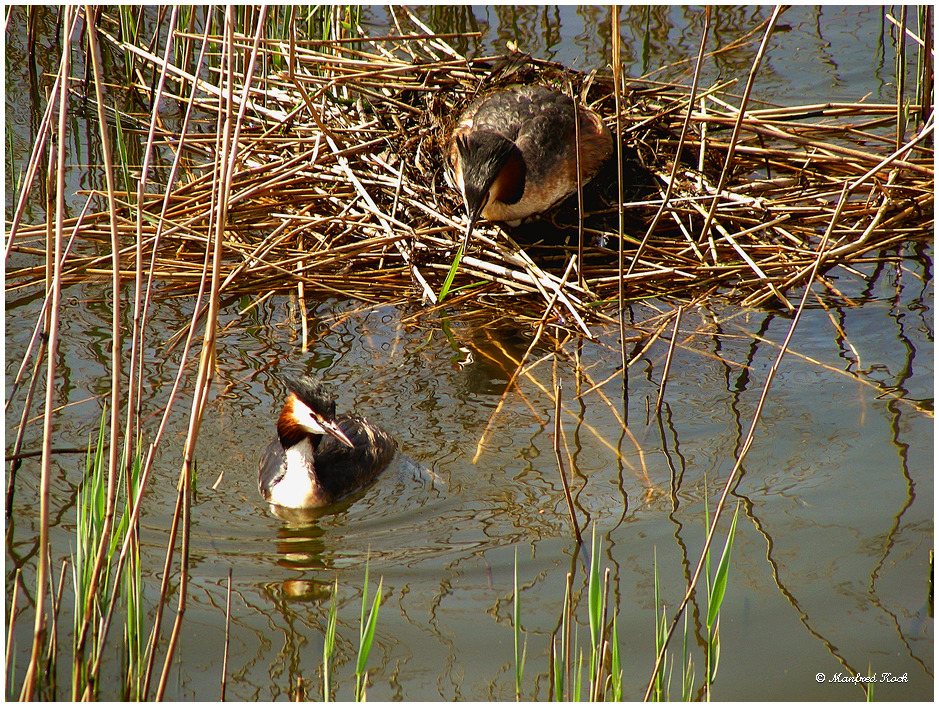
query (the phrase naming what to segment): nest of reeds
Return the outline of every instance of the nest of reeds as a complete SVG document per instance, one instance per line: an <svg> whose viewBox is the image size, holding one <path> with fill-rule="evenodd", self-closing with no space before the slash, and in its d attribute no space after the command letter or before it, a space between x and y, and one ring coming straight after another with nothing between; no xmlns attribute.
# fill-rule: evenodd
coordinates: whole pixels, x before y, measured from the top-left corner
<svg viewBox="0 0 939 707"><path fill-rule="evenodd" d="M196 70L187 63L177 67L144 49L111 40L137 61L135 91L147 107L136 114L120 114L121 129L148 133L154 105L179 111L156 123L155 140L166 160L149 171L145 190L117 192L120 236L130 249L139 239L165 296L195 292L202 280L221 193L227 197L221 292L262 296L302 285L307 295L334 295L372 302L419 298L435 303L466 224L461 199L443 179L448 131L464 107L479 94L513 83L543 83L569 92L604 117L622 148L584 191L581 210L576 196L539 220L516 229L480 223L457 273L448 305L466 301L538 316L549 301L568 322L605 318L606 304L654 296L684 300L717 291L745 305L776 303L788 308L790 288L804 283L817 257L827 268L880 258L903 241L931 238L934 185L930 129L897 139L898 106L868 103L777 107L751 102L741 119L732 83L698 89L692 103L690 86L634 81L617 90L610 76L577 74L558 65L514 54L473 60L461 56L439 35L323 42L275 41L236 36L209 38L205 45L216 66L225 55L241 61L232 72ZM65 280L110 275L109 259L75 254L66 261ZM83 215L78 235L110 243L111 214L105 211ZM8 287L37 280L43 266L7 270ZM190 45L187 61L196 62L204 37L177 35ZM219 178L230 150L236 150L226 181ZM226 76L250 77L229 87Z"/></svg>

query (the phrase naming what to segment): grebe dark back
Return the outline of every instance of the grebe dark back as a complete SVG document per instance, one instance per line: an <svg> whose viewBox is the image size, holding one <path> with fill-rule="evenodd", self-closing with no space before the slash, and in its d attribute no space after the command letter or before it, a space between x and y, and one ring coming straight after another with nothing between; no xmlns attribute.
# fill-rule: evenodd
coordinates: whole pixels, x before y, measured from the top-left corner
<svg viewBox="0 0 939 707"><path fill-rule="evenodd" d="M526 217L544 212L577 191L577 150L575 118L579 121L581 184L586 184L613 153L613 136L597 114L583 106L577 106L569 96L543 86L522 86L492 93L476 101L463 113L451 136L449 146L450 183L462 193L468 219L465 243L479 217L516 224Z"/></svg>
<svg viewBox="0 0 939 707"><path fill-rule="evenodd" d="M277 423L277 434L260 459L258 482L261 495L270 503L290 508L310 508L329 504L369 483L385 469L395 452L396 442L389 434L356 415L336 415L335 401L323 384L309 376L295 378L283 377L290 392Z"/></svg>

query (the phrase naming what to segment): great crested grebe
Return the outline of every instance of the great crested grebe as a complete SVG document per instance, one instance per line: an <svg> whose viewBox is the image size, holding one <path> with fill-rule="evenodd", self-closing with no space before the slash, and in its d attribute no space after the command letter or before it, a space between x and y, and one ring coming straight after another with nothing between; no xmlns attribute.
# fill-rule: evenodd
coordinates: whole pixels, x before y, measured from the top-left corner
<svg viewBox="0 0 939 707"><path fill-rule="evenodd" d="M452 132L449 144L450 183L462 193L468 219L464 248L479 217L515 225L526 217L543 212L577 191L577 132L575 114L579 123L579 142L581 185L586 184L613 153L613 138L600 116L583 106L577 106L569 96L543 86L534 85L510 88L481 97L465 110Z"/></svg>
<svg viewBox="0 0 939 707"><path fill-rule="evenodd" d="M395 452L397 444L388 433L356 415L336 415L335 401L322 383L306 375L297 378L283 377L290 392L277 423L277 436L269 445L260 460L258 482L261 495L270 503L289 508L312 508L329 504L369 483L385 469Z"/></svg>

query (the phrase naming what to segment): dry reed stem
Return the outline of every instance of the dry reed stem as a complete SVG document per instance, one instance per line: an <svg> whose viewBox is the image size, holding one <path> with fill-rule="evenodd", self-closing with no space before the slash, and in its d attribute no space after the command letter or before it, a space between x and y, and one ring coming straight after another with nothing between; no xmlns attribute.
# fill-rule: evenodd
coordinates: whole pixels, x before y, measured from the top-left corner
<svg viewBox="0 0 939 707"><path fill-rule="evenodd" d="M684 308L683 306L679 306L676 311L675 320L672 337L670 341L664 365L656 403L654 410L656 415L660 413L666 385L679 329L680 324Z"/></svg>
<svg viewBox="0 0 939 707"><path fill-rule="evenodd" d="M44 605L46 591L50 570L46 550L49 546L50 493L52 429L56 392L56 364L58 357L58 342L61 290L61 251L64 233L65 205L65 149L60 149L67 144L68 92L62 88L69 73L71 39L75 26L71 9L67 7L63 9L63 26L66 30L64 44L67 49L63 53L59 71L62 78L58 95L58 113L56 163L55 203L54 234L46 249L54 256L46 261L52 263L51 301L48 316L48 351L47 362L40 487L39 557L36 578L34 630L31 654L20 696L21 700L30 701L34 699L39 673L39 662L45 636L46 615ZM76 23L79 12L74 15Z"/></svg>
<svg viewBox="0 0 939 707"><path fill-rule="evenodd" d="M561 420L561 385L558 383L555 388L554 435L554 450L572 525L578 545L583 548L583 541L579 525L577 521L574 504L561 455L560 447L563 431Z"/></svg>
<svg viewBox="0 0 939 707"><path fill-rule="evenodd" d="M221 675L221 683L220 702L224 702L226 694L228 666L228 661L230 641L231 607L232 569L229 567L226 596L225 617L225 627L224 648Z"/></svg>

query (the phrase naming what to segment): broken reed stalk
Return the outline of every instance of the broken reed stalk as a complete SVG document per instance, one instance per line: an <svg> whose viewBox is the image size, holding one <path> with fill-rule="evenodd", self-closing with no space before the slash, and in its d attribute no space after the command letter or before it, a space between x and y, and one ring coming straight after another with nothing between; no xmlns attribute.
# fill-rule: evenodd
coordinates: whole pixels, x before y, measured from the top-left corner
<svg viewBox="0 0 939 707"><path fill-rule="evenodd" d="M655 414L659 416L664 395L666 385L679 329L684 307L681 304L676 310L675 321L673 331L665 361L655 407Z"/></svg>
<svg viewBox="0 0 939 707"><path fill-rule="evenodd" d="M625 343L626 339L625 320L624 244L625 240L624 210L623 139L621 98L622 94L622 74L620 56L621 50L620 23L619 25L620 9L618 5L612 5L611 20L613 87L615 121L617 176L617 315L619 331L623 397L624 408L628 400L628 371L626 363ZM581 270L580 284L584 284L584 278ZM624 409L624 418L628 416ZM581 249L579 256L583 258Z"/></svg>
<svg viewBox="0 0 939 707"><path fill-rule="evenodd" d="M483 447L506 400L516 381L523 372L523 368L531 353L539 342L548 318L553 311L561 288L558 288L542 314L531 342L523 355L520 359L501 396L477 445L477 449L471 463L475 464L481 455ZM565 283L575 263L576 258L572 256L560 282Z"/></svg>
<svg viewBox="0 0 939 707"><path fill-rule="evenodd" d="M554 450L569 512L576 539L579 546L583 549L584 545L576 515L575 509L561 454L560 443L562 433L561 416L561 386L559 382L555 388L555 413L554 436Z"/></svg>

